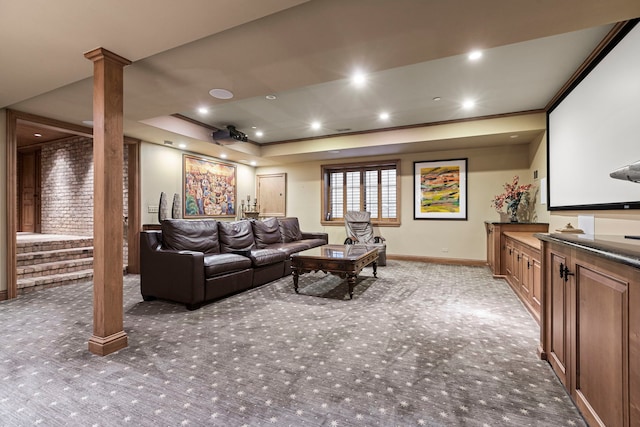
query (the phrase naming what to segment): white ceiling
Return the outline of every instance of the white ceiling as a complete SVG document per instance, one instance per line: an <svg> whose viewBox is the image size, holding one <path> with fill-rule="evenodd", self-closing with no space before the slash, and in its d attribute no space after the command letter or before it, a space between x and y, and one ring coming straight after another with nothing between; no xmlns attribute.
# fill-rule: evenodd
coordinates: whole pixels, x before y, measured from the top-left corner
<svg viewBox="0 0 640 427"><path fill-rule="evenodd" d="M177 112L220 128L232 123L258 144L340 133L337 129L368 130L543 109L616 22L640 16L640 3L636 0L539 0L534 2L449 0L193 0L178 2L170 0L113 0L93 3L85 0L0 0L0 36L4 42L0 54L0 106L78 124L91 119L92 64L82 54L96 47L104 47L134 62L125 69L125 134L158 144L166 140L188 143L188 150L216 156L223 150L205 137L148 125ZM227 148L231 160L250 159L265 160L260 147L240 142ZM361 89L354 88L347 79L355 68L369 73L368 83ZM211 98L207 92L215 86L231 90L236 96L227 102ZM471 64L464 55L472 49L483 49L484 57ZM473 110L461 110L460 101L469 98L478 102ZM375 117L383 109L392 115L384 124ZM319 119L324 125L319 131L310 131L309 123ZM209 114L201 117L196 111L202 105L210 108ZM252 125L265 132L263 138L255 137ZM363 155L363 149L345 149L351 155ZM264 99L267 94L277 94L275 102ZM522 134L534 138L535 132L525 129ZM302 142L292 142L299 154ZM484 145L492 139L483 136Z"/></svg>

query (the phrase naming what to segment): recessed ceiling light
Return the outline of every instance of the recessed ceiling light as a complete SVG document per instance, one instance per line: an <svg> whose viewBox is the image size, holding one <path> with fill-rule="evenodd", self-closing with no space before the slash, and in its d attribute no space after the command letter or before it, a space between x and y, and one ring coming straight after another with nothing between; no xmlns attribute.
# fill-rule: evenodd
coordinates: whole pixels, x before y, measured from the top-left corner
<svg viewBox="0 0 640 427"><path fill-rule="evenodd" d="M254 134L258 137L262 137L263 136L263 132L262 131L258 131Z"/></svg>
<svg viewBox="0 0 640 427"><path fill-rule="evenodd" d="M38 133L34 133L34 136L37 137L42 137L42 134Z"/></svg>
<svg viewBox="0 0 640 427"><path fill-rule="evenodd" d="M234 97L233 93L225 89L215 88L211 90L210 89L209 94L213 97L219 99L230 99Z"/></svg>
<svg viewBox="0 0 640 427"><path fill-rule="evenodd" d="M277 99L276 95L270 94L271 95L267 95L264 97L268 100L275 100Z"/></svg>
<svg viewBox="0 0 640 427"><path fill-rule="evenodd" d="M256 166L257 164L257 162L256 161L252 161L250 162L251 166Z"/></svg>
<svg viewBox="0 0 640 427"><path fill-rule="evenodd" d="M366 81L366 76L363 72L359 71L357 71L352 75L351 79L352 83L359 87L365 86L364 85Z"/></svg>
<svg viewBox="0 0 640 427"><path fill-rule="evenodd" d="M431 99L435 102L437 102L441 100L441 97L437 96L435 97L434 97Z"/></svg>
<svg viewBox="0 0 640 427"><path fill-rule="evenodd" d="M390 116L389 117L389 113L385 112L383 112L379 114L379 119L382 120L388 120Z"/></svg>
<svg viewBox="0 0 640 427"><path fill-rule="evenodd" d="M510 138L514 139L519 137L519 135L515 134L514 135L510 135Z"/></svg>
<svg viewBox="0 0 640 427"><path fill-rule="evenodd" d="M472 61L474 61L480 59L482 56L482 52L478 50L474 50L468 54L468 59Z"/></svg>
<svg viewBox="0 0 640 427"><path fill-rule="evenodd" d="M472 100L465 100L462 105L464 109L470 109L474 107L475 106L475 102Z"/></svg>
<svg viewBox="0 0 640 427"><path fill-rule="evenodd" d="M222 153L221 155L220 153L220 157L224 159L225 159L227 158L227 154L226 153Z"/></svg>
<svg viewBox="0 0 640 427"><path fill-rule="evenodd" d="M329 150L328 153L332 154L336 154L340 153L340 150Z"/></svg>
<svg viewBox="0 0 640 427"><path fill-rule="evenodd" d="M311 124L311 128L314 130L317 130L321 128L321 123L316 121Z"/></svg>
<svg viewBox="0 0 640 427"><path fill-rule="evenodd" d="M94 124L93 120L85 120L83 121L82 122L82 123L88 126L93 126Z"/></svg>
<svg viewBox="0 0 640 427"><path fill-rule="evenodd" d="M201 114L208 114L209 111L208 108L204 107L202 107L198 109L198 112Z"/></svg>
<svg viewBox="0 0 640 427"><path fill-rule="evenodd" d="M183 149L187 147L186 143L181 143L177 146L182 149Z"/></svg>

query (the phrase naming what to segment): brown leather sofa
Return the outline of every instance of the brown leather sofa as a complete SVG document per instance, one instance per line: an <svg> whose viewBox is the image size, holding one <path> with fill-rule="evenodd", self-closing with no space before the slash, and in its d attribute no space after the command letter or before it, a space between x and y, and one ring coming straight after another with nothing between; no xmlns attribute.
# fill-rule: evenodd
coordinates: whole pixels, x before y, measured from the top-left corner
<svg viewBox="0 0 640 427"><path fill-rule="evenodd" d="M268 283L291 273L290 254L328 243L328 234L301 232L297 217L284 218L271 218L263 220L243 220L232 222L225 222L213 220L166 220L161 222L161 231L141 231L140 236L140 282L142 298L146 301L161 299L181 303L191 310L199 308L203 303Z"/></svg>

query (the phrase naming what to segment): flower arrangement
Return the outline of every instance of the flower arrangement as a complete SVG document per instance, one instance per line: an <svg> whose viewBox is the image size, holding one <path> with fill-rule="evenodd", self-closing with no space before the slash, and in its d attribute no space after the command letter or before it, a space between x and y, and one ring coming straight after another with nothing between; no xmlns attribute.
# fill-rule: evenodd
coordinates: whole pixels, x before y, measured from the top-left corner
<svg viewBox="0 0 640 427"><path fill-rule="evenodd" d="M517 221L517 210L522 198L529 190L533 184L519 185L518 186L519 176L514 176L512 183L505 183L504 186L505 192L494 197L491 202L491 206L495 208L497 212L502 212L503 207L506 205L507 212L510 216L512 221Z"/></svg>

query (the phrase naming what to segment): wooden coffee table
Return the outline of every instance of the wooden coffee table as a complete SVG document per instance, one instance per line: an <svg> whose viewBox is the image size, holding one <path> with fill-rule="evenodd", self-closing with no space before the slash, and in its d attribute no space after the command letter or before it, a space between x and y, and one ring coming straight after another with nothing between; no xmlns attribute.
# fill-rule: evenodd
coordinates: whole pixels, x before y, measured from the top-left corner
<svg viewBox="0 0 640 427"><path fill-rule="evenodd" d="M314 271L321 271L338 276L342 278L347 278L350 300L353 296L353 289L356 283L358 275L364 267L372 264L374 277L377 277L377 267L378 253L377 248L363 245L325 245L323 246L314 248L296 253L291 255L291 263L295 292L298 293L298 280L300 275Z"/></svg>

